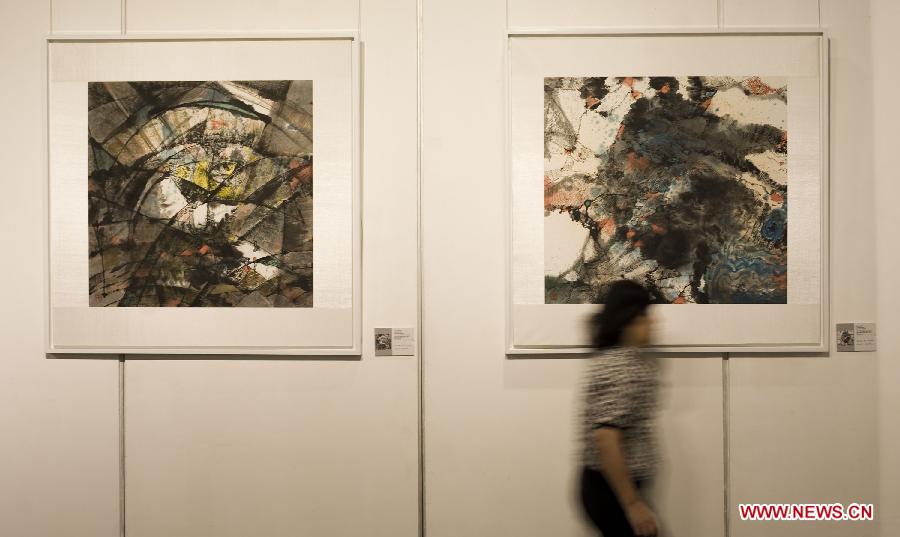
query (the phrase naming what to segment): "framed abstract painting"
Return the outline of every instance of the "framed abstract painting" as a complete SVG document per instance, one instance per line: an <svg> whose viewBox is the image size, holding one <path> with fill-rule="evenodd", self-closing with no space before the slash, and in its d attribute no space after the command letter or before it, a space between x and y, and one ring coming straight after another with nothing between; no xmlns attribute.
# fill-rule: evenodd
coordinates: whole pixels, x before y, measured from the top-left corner
<svg viewBox="0 0 900 537"><path fill-rule="evenodd" d="M360 345L359 108L358 50L355 36L329 38L48 39L49 313L48 353L359 354Z"/></svg>
<svg viewBox="0 0 900 537"><path fill-rule="evenodd" d="M827 38L820 32L793 33L560 35L510 34L508 57L510 222L508 353L580 352L589 350L588 318L601 307L605 291L617 279L631 279L644 285L653 296L658 323L655 350L703 352L820 352L828 349Z"/></svg>

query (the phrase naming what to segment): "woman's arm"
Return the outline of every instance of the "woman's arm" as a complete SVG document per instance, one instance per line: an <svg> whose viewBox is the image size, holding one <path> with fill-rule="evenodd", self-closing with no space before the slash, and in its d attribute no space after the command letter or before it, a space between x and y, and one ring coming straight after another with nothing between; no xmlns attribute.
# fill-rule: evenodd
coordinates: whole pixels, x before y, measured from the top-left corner
<svg viewBox="0 0 900 537"><path fill-rule="evenodd" d="M629 474L622 447L621 430L615 427L601 427L595 430L595 440L597 448L597 454L603 474L619 501L629 520L635 534L641 536L653 536L657 534L657 528L655 516L640 496Z"/></svg>

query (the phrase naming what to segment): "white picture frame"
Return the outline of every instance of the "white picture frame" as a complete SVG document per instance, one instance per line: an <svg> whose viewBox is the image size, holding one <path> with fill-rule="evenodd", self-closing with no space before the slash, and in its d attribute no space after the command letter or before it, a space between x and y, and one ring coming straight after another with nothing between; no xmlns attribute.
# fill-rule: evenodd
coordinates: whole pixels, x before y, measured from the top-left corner
<svg viewBox="0 0 900 537"><path fill-rule="evenodd" d="M361 96L359 39L356 32L336 34L193 35L183 34L47 36L46 40L45 175L48 248L44 265L46 277L46 350L48 354L324 355L360 355L362 346L361 321L361 203L360 196L361 146L360 110ZM314 302L312 307L214 307L192 308L160 307L89 307L86 280L81 284L67 273L87 274L88 253L69 255L61 237L80 239L87 222L86 202L81 202L72 178L78 176L78 152L87 148L86 112L79 112L78 86L83 84L85 111L87 82L95 80L301 80L313 80L315 116L314 241ZM215 334L192 334L191 326L222 326ZM200 58L214 58L195 71L190 64ZM86 196L86 167L82 172Z"/></svg>
<svg viewBox="0 0 900 537"><path fill-rule="evenodd" d="M660 320L652 351L682 353L824 353L830 349L829 270L829 235L828 36L821 30L698 31L670 32L638 29L579 29L509 29L506 61L507 124L507 266L506 351L508 355L541 355L591 352L588 319L600 306L577 304L544 304L542 283L539 291L534 281L543 279L543 220L539 221L533 199L535 189L532 176L542 158L542 151L534 155L537 136L543 141L542 106L534 116L535 95L532 83L542 77L593 76L660 76L724 74L722 69L742 69L726 64L744 59L724 56L729 47L713 46L689 62L673 62L674 55L689 49L694 41L698 49L717 42L702 40L756 39L760 42L798 38L806 48L805 67L817 71L815 104L819 113L803 117L815 121L817 181L814 201L816 222L807 222L807 235L818 235L806 248L814 253L815 285L809 285L802 303L774 305L750 304L655 304L655 316ZM631 64L614 53L631 44L641 54L656 54L656 58ZM558 64L553 53L567 50L573 53L565 56L576 59ZM527 190L531 205L523 211L523 184ZM704 61L713 67L704 73ZM765 73L790 77L790 73ZM528 89L520 91L523 81ZM791 62L785 60L782 70Z"/></svg>

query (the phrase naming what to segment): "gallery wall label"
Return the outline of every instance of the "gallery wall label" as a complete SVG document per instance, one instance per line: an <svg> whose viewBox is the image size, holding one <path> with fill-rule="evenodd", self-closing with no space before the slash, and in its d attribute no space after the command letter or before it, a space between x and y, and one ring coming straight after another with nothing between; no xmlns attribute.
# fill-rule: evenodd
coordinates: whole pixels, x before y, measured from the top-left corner
<svg viewBox="0 0 900 537"><path fill-rule="evenodd" d="M415 328L410 327L396 328L374 328L374 334L375 356L412 356L416 354L416 349Z"/></svg>

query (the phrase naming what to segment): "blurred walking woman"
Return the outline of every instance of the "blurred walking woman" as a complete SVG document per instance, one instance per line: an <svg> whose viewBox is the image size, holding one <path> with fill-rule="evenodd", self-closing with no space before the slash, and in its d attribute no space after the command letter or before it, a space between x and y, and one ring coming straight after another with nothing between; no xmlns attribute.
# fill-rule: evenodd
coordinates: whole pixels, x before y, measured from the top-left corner
<svg viewBox="0 0 900 537"><path fill-rule="evenodd" d="M611 285L602 310L592 321L593 342L598 352L589 359L584 385L583 433L584 437L583 466L580 488L582 502L586 515L604 537L656 536L658 521L643 497L656 471L657 457L653 419L656 411L658 386L658 365L655 359L644 354L641 349L650 343L652 324L649 307L651 298L647 290L637 283L623 280Z"/></svg>

